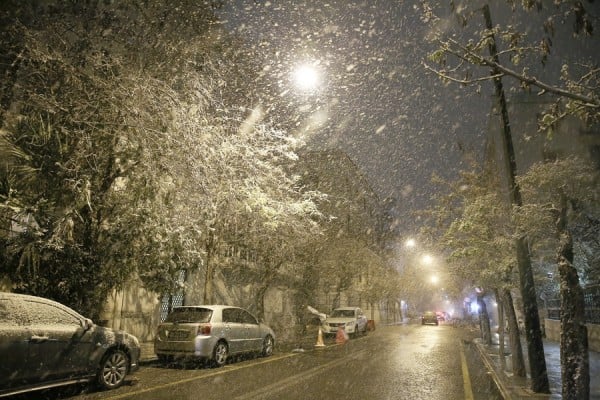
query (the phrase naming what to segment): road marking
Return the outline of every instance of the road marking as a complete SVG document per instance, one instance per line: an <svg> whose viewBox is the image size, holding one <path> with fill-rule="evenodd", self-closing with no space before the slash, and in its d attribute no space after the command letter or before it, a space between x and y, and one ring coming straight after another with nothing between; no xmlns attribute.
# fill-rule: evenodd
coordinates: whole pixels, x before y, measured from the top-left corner
<svg viewBox="0 0 600 400"><path fill-rule="evenodd" d="M460 353L461 359L461 363L463 379L464 391L465 396L465 400L474 400L472 389L468 368L465 355L464 349L464 345L461 340L459 342Z"/></svg>
<svg viewBox="0 0 600 400"><path fill-rule="evenodd" d="M219 370L206 374L183 379L152 387L137 391L125 393L105 398L107 400L111 400L122 399L141 394L178 385L184 383L199 380L224 374L229 372L275 361L299 355L301 353L292 353L290 354L286 354L279 356L272 356L264 360L246 365L228 366L219 369Z"/></svg>

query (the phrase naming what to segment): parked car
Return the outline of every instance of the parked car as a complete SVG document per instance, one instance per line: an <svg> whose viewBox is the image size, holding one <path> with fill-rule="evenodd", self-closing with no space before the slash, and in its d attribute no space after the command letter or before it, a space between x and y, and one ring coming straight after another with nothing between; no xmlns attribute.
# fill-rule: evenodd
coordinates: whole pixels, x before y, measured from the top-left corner
<svg viewBox="0 0 600 400"><path fill-rule="evenodd" d="M336 334L336 333L340 327L344 329L347 334L355 336L361 333L366 334L367 330L367 318L359 307L341 307L333 310L330 315L328 315L322 325L323 333L326 334Z"/></svg>
<svg viewBox="0 0 600 400"><path fill-rule="evenodd" d="M113 389L122 385L127 375L137 370L140 351L138 339L134 336L125 332L98 326L72 309L55 301L39 297L12 293L0 292L0 397L83 382L95 382L100 389Z"/></svg>
<svg viewBox="0 0 600 400"><path fill-rule="evenodd" d="M275 335L272 329L265 324L261 323L248 311L238 307L222 305L178 306L171 311L165 321L158 326L154 342L154 351L160 361L168 362L174 359L196 359L209 362L214 366L219 367L225 365L229 357L233 355L248 353L257 353L266 357L272 354L275 341Z"/></svg>
<svg viewBox="0 0 600 400"><path fill-rule="evenodd" d="M437 313L436 311L437 318L439 322L445 322L449 320L449 315L447 312L443 311L438 311Z"/></svg>
<svg viewBox="0 0 600 400"><path fill-rule="evenodd" d="M428 324L432 324L439 325L439 323L438 318L436 313L432 311L427 311L421 315L421 321L422 325Z"/></svg>

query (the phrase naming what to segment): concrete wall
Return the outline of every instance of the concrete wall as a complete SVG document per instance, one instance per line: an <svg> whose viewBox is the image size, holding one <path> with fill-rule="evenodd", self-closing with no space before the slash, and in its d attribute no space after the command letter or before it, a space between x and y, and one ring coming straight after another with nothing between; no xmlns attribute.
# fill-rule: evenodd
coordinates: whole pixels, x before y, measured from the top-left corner
<svg viewBox="0 0 600 400"><path fill-rule="evenodd" d="M589 350L597 352L600 352L600 325L594 324L586 324L588 331L588 342ZM560 321L556 320L545 319L545 328L546 338L553 341L560 342L560 336L561 332Z"/></svg>
<svg viewBox="0 0 600 400"><path fill-rule="evenodd" d="M141 342L147 342L152 341L160 319L160 303L159 296L144 289L139 281L133 281L121 291L114 291L109 298L99 321L94 322L113 328L124 330L138 337ZM265 293L265 315L264 321L274 329L278 341L286 341L293 340L298 333L297 311L293 302L293 293L287 288L272 287ZM215 303L237 305L248 309L253 313L254 292L251 285L238 285L234 287L226 287L222 280L216 280L214 289L216 299ZM190 275L185 297L184 304L202 304L202 285L198 276Z"/></svg>
<svg viewBox="0 0 600 400"><path fill-rule="evenodd" d="M142 288L138 281L132 282L121 291L114 291L108 300L100 321L95 322L114 329L124 330L135 335L142 342L151 341L159 322L160 314L160 304L158 296Z"/></svg>

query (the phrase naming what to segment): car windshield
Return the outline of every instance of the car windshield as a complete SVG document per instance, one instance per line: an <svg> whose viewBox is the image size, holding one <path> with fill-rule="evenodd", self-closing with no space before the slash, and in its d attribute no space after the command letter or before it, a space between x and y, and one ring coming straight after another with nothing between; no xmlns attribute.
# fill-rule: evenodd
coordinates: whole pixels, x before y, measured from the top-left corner
<svg viewBox="0 0 600 400"><path fill-rule="evenodd" d="M355 315L354 310L335 310L331 313L331 317L354 317Z"/></svg>
<svg viewBox="0 0 600 400"><path fill-rule="evenodd" d="M205 323L210 321L213 311L209 309L203 308L176 308L166 318L165 322L176 323Z"/></svg>

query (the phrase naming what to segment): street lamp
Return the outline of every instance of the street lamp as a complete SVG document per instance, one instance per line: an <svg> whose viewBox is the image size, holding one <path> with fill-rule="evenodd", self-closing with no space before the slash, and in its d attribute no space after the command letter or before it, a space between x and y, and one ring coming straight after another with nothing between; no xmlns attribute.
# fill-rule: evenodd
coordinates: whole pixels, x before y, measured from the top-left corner
<svg viewBox="0 0 600 400"><path fill-rule="evenodd" d="M423 264L429 266L433 264L433 258L431 255L427 254L426 254L422 256L421 260Z"/></svg>
<svg viewBox="0 0 600 400"><path fill-rule="evenodd" d="M405 247L410 248L414 248L416 245L416 241L414 239L410 238L405 241Z"/></svg>
<svg viewBox="0 0 600 400"><path fill-rule="evenodd" d="M303 91L308 92L312 91L318 88L320 84L320 78L318 70L316 69L314 65L307 64L303 64L298 66L293 70L292 75L292 79L294 83L297 88Z"/></svg>

